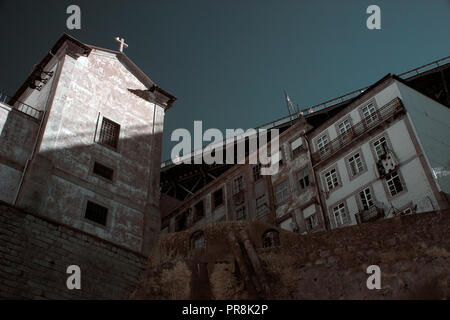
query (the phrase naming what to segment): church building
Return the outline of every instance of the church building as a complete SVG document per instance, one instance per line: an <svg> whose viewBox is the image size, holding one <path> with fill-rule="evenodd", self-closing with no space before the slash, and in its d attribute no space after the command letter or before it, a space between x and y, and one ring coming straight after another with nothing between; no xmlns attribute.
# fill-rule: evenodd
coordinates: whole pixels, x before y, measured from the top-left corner
<svg viewBox="0 0 450 320"><path fill-rule="evenodd" d="M85 44L64 34L44 57L13 96L3 96L0 105L0 199L17 207L140 253L147 254L160 229L159 192L162 133L165 112L172 106L176 98L156 84L121 51L116 51Z"/></svg>

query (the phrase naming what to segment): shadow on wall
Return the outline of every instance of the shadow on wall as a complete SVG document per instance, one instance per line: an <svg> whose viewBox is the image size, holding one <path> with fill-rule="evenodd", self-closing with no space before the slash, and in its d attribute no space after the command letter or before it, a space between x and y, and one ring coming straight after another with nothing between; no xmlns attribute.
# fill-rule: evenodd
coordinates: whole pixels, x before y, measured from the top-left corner
<svg viewBox="0 0 450 320"><path fill-rule="evenodd" d="M118 123L95 114L95 122L84 121L85 117L77 114L52 113L43 135L43 139L36 142L41 121L13 108L9 110L0 108L2 126L0 142L0 179L2 186L1 200L13 204L17 196L17 206L26 210L37 213L136 251L140 252L143 242L154 244L160 228L159 197L159 172L161 157L162 122L158 122L154 125L136 121L136 117L125 118L129 123ZM143 234L150 235L147 240L143 241ZM39 151L32 158L34 148Z"/></svg>

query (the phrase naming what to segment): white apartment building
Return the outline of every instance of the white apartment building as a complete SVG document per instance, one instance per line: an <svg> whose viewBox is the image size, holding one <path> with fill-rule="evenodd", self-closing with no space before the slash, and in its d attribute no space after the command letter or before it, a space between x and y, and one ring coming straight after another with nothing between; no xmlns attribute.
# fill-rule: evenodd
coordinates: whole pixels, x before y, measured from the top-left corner
<svg viewBox="0 0 450 320"><path fill-rule="evenodd" d="M450 158L448 139L450 135L450 112L447 107L429 98L408 86L403 80L395 76L387 75L356 97L344 108L332 118L307 133L312 153L312 162L326 219L331 228L362 223L401 214L407 214L437 210L448 207L447 197L450 192L450 180L446 174Z"/></svg>

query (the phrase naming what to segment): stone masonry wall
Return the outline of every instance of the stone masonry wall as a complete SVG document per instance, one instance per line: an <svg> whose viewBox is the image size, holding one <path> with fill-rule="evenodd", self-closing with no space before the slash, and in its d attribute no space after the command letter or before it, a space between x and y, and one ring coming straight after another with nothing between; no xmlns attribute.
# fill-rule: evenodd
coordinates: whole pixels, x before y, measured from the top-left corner
<svg viewBox="0 0 450 320"><path fill-rule="evenodd" d="M137 284L139 275L146 261L146 257L58 223L41 217L18 210L0 201L0 299L126 299ZM65 282L69 276L66 272L68 265L78 265L81 270L81 290L68 290Z"/></svg>
<svg viewBox="0 0 450 320"><path fill-rule="evenodd" d="M303 236L277 228L280 236L280 247L262 248L262 234L273 227L261 222L250 222L246 221L217 223L161 236L159 245L155 248L139 284L131 298L146 299L245 299L249 298L282 299L450 299L450 210L435 212L422 213L316 233ZM369 275L366 271L369 265L378 265L381 270L381 290L369 290L366 285ZM189 240L192 234L200 229L204 232L205 248L189 249ZM233 248L230 244L229 233L235 233L238 244ZM248 290L253 284L256 289L253 293ZM258 291L258 283L265 290ZM241 255L236 247L243 251ZM245 273L251 274L245 279Z"/></svg>

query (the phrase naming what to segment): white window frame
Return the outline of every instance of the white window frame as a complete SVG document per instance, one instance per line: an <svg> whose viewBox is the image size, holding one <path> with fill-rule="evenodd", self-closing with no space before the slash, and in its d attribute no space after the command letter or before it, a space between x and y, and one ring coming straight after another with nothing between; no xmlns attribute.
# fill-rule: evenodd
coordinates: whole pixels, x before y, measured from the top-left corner
<svg viewBox="0 0 450 320"><path fill-rule="evenodd" d="M385 152L382 147L384 142L385 147L388 148L388 144L387 139L385 136L381 136L372 142L373 150L377 160L379 160L381 155L385 154ZM380 141L385 140L382 142Z"/></svg>
<svg viewBox="0 0 450 320"><path fill-rule="evenodd" d="M378 120L378 117L377 110L374 103L370 103L361 108L361 112L363 116L364 122L365 120L366 125L369 125Z"/></svg>
<svg viewBox="0 0 450 320"><path fill-rule="evenodd" d="M358 192L358 196L363 210L369 210L373 207L375 206L374 198L372 194L372 191L370 187L366 187ZM365 208L366 206L367 208L367 209ZM363 194L363 198L362 196Z"/></svg>
<svg viewBox="0 0 450 320"><path fill-rule="evenodd" d="M352 176L356 176L365 170L364 162L360 151L353 153L348 159L347 159L350 170L350 172Z"/></svg>
<svg viewBox="0 0 450 320"><path fill-rule="evenodd" d="M324 173L325 184L328 191L334 190L335 189L340 185L338 173L336 167L334 167ZM329 182L331 183L331 188L329 183ZM333 172L334 170L334 174Z"/></svg>
<svg viewBox="0 0 450 320"><path fill-rule="evenodd" d="M329 152L329 143L330 143L328 135L326 133L317 138L316 143L317 148L321 155L325 154ZM322 141L326 140L326 142L325 143Z"/></svg>
<svg viewBox="0 0 450 320"><path fill-rule="evenodd" d="M388 190L391 197L393 197L405 191L405 187L401 177L398 171L398 170L393 172L386 175L384 179ZM399 182L402 189L398 191L394 180L397 178ZM391 189L391 187L393 188L395 189Z"/></svg>
<svg viewBox="0 0 450 320"><path fill-rule="evenodd" d="M344 202L341 202L332 207L332 211L333 217L337 226L341 226L345 224L344 219L348 218L347 217L347 215L346 208ZM338 217L339 219L336 218Z"/></svg>

